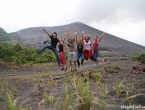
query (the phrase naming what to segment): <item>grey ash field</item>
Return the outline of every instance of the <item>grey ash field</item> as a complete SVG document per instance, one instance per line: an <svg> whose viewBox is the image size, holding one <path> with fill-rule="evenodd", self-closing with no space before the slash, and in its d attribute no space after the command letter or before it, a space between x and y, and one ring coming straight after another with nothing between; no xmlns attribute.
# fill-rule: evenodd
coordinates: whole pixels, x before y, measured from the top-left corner
<svg viewBox="0 0 145 110"><path fill-rule="evenodd" d="M37 64L30 66L23 65L19 65L1 64L0 67L0 71L1 75L0 80L0 110L7 110L8 102L5 96L3 91L6 90L6 91L10 97L7 99L11 99L12 102L14 97L14 99L19 98L17 104L17 108L19 107L21 103L27 100L19 109L11 109L12 110L20 110L20 108L27 108L26 110L68 110L120 110L122 105L138 105L145 106L145 74L139 74L131 73L133 65L139 65L139 63L133 61L128 57L113 56L111 57L104 57L110 62L106 63L101 63L97 66L91 61L85 62L84 66L80 67L77 72L72 73L68 72L59 72L60 68L55 65L57 64L51 63L41 64ZM112 71L104 71L107 67L112 69ZM117 71L113 71L113 69L117 69ZM5 88L7 84L7 89Z"/></svg>

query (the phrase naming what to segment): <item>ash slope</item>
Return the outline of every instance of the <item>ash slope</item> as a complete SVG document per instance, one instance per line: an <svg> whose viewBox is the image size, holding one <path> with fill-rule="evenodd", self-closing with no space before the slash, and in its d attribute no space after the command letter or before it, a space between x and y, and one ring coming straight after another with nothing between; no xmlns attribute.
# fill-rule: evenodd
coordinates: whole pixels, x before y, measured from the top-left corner
<svg viewBox="0 0 145 110"><path fill-rule="evenodd" d="M145 47L131 42L120 38L113 35L107 33L102 39L99 47L100 49L101 50L120 53L136 53L145 52ZM76 27L78 32L78 37L81 38L81 31L83 31L86 33L84 34L89 34L91 37L91 41L95 35L99 36L104 32L99 30L82 23L78 22L75 23L73 23L65 25L59 26L49 27L45 27L46 30L50 33L57 32L58 36L58 38L63 38L64 36L65 31L67 27L68 27L70 31L69 34L72 35L73 35L73 28ZM50 38L43 32L41 27L32 27L34 28L29 28L18 31L17 34L19 37L20 42L24 44L32 44L39 48L43 46L43 41L47 40Z"/></svg>

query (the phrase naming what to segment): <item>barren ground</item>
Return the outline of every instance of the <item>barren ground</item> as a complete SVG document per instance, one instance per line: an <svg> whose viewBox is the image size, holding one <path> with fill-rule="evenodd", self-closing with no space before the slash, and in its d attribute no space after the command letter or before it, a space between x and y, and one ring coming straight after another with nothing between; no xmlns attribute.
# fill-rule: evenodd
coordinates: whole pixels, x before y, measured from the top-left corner
<svg viewBox="0 0 145 110"><path fill-rule="evenodd" d="M78 68L78 72L70 73L69 70L69 66L67 72L60 72L60 67L53 63L41 64L37 64L32 66L20 65L5 65L1 64L0 67L0 80L1 86L7 83L8 84L8 88L13 88L11 87L16 86L18 90L15 94L15 98L19 97L19 103L23 102L24 100L29 98L29 100L22 106L27 107L31 107L35 110L38 110L38 104L42 101L43 97L44 90L46 90L47 94L56 93L55 96L54 101L50 104L41 105L42 110L53 110L55 105L56 105L56 101L60 96L60 101L64 102L63 101L63 97L65 96L65 86L67 82L68 84L68 80L73 79L74 75L81 78L84 73L90 72L94 73L97 71L102 71L100 72L102 76L102 77L100 86L102 90L107 82L108 86L108 93L106 99L105 97L105 102L112 106L104 108L107 110L119 110L121 109L121 105L138 105L145 106L145 74L135 74L131 73L133 64L134 65L138 65L138 63L136 62L131 61L128 57L122 58L124 57L109 57L104 59L108 59L109 63L100 63L96 68L96 65L91 61L86 62L82 67ZM116 95L113 88L114 84L119 80L123 80L124 78L123 85L126 86L130 87L129 93L129 97L130 96L138 94L143 94L138 96L137 96L130 99L125 102L123 102L124 99L126 95L126 94L125 90L118 99ZM104 71L104 69L102 68L106 66L116 66L120 67L120 69L119 73L109 73ZM6 106L7 104L6 100L3 94L0 91L0 110L7 110ZM96 92L98 91L97 86L95 79L90 79L91 84L90 85L90 91ZM41 88L35 87L36 83L36 81L40 78ZM78 103L78 99L77 101L75 97L73 100L75 105ZM93 97L97 97L101 100L101 96L97 95ZM97 105L95 105L93 110L97 110ZM75 91L75 87L72 87L72 90ZM58 109L56 106L56 110Z"/></svg>

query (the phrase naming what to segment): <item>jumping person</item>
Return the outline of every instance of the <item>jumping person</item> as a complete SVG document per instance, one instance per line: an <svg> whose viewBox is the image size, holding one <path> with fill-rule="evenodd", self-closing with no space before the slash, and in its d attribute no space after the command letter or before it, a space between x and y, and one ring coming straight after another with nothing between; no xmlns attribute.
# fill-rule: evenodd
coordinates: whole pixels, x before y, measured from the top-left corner
<svg viewBox="0 0 145 110"><path fill-rule="evenodd" d="M97 62L95 63L98 64L98 62L97 58L99 54L98 47L100 42L102 38L106 33L105 31L99 38L96 36L94 38L93 45L93 49L94 53L93 51L93 56L92 60Z"/></svg>
<svg viewBox="0 0 145 110"><path fill-rule="evenodd" d="M58 65L60 66L60 62L57 50L56 49L57 42L58 44L60 42L58 38L57 37L57 33L55 32L51 34L53 35L51 35L43 28L41 29L50 37L51 41L51 46L44 46L41 50L37 52L39 54L44 51L44 50L48 48L49 49L53 51L55 53ZM49 41L45 41L44 44L47 42Z"/></svg>
<svg viewBox="0 0 145 110"><path fill-rule="evenodd" d="M63 46L66 36L66 33L64 39L60 39L59 46L58 44L59 52L59 57L62 67L61 71L65 70L66 72L67 68L66 65L65 54L63 48L64 44Z"/></svg>
<svg viewBox="0 0 145 110"><path fill-rule="evenodd" d="M71 36L69 36L69 30L67 27L66 31L67 35L67 40L68 44L67 47L64 43L63 45L67 48L68 48L68 61L70 64L70 68L71 72L77 71L76 66L76 59L75 46L75 36L74 34L74 38ZM72 64L74 61L74 69L73 71Z"/></svg>
<svg viewBox="0 0 145 110"><path fill-rule="evenodd" d="M92 60L92 47L90 39L90 36L88 35L84 37L84 32L82 30L82 35L84 47L84 57L87 61L89 58Z"/></svg>
<svg viewBox="0 0 145 110"><path fill-rule="evenodd" d="M81 63L83 66L84 57L83 48L84 50L83 43L83 36L82 34L82 39L78 39L77 36L77 32L75 27L74 29L75 35L77 48L77 54L76 58L78 65L79 68L80 66L80 61L79 60L81 56Z"/></svg>

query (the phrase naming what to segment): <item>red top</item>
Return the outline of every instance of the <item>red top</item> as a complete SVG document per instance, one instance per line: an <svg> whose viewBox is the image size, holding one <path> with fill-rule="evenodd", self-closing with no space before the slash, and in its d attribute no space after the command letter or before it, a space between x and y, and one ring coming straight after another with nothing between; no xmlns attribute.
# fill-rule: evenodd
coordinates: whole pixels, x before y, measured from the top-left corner
<svg viewBox="0 0 145 110"><path fill-rule="evenodd" d="M93 44L94 51L98 51L98 49L99 43L95 42Z"/></svg>

